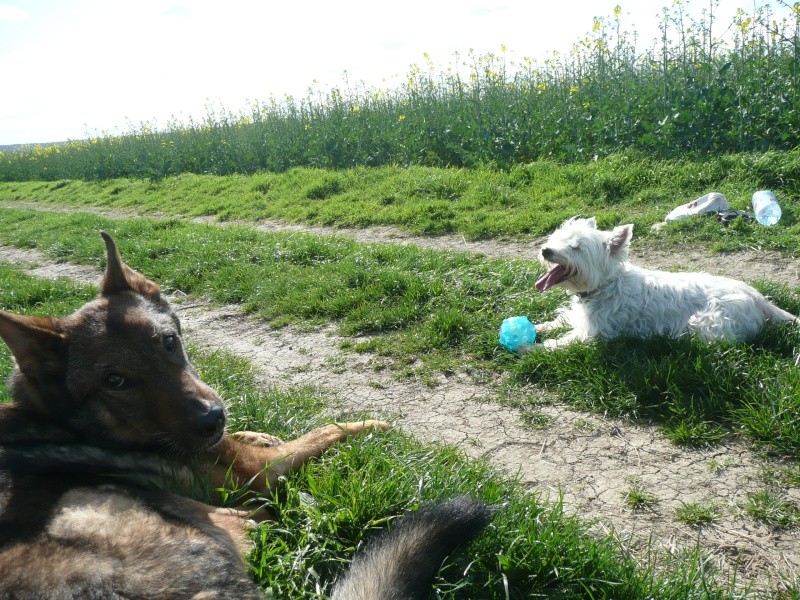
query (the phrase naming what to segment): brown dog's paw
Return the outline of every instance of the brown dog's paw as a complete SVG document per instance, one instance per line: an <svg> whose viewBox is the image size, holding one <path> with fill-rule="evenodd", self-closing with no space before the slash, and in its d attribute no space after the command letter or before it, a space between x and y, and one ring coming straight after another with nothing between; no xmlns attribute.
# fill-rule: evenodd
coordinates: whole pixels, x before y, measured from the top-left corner
<svg viewBox="0 0 800 600"><path fill-rule="evenodd" d="M336 425L345 431L348 435L357 435L374 431L386 431L390 427L388 423L377 420L363 420L365 421L354 422L336 423Z"/></svg>
<svg viewBox="0 0 800 600"><path fill-rule="evenodd" d="M261 447L269 447L276 446L283 443L283 440L277 437L266 433L247 431L239 431L228 434L234 439L246 445Z"/></svg>

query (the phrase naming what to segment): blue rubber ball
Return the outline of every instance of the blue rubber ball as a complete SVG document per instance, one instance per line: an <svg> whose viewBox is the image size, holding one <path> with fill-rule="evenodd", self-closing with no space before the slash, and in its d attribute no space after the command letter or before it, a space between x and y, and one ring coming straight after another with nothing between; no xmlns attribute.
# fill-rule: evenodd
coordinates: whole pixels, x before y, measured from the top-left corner
<svg viewBox="0 0 800 600"><path fill-rule="evenodd" d="M526 316L516 316L504 319L501 325L499 333L499 343L511 352L515 352L522 346L532 345L535 341L536 337L536 331L534 326Z"/></svg>

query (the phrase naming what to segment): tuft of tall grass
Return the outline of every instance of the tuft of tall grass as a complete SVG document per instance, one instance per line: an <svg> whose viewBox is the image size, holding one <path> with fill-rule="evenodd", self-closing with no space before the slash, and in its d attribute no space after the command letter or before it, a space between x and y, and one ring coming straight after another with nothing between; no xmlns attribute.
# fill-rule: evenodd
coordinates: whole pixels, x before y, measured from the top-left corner
<svg viewBox="0 0 800 600"><path fill-rule="evenodd" d="M489 164L503 169L541 159L583 162L624 150L672 159L687 155L794 149L800 131L799 56L800 50L800 11L780 5L776 11L766 2L738 12L726 27L715 19L713 2L697 16L691 13L687 2L678 1L663 10L659 22L661 35L643 52L636 34L625 29L618 6L611 17L595 19L592 30L565 55L554 54L544 60L511 60L504 49L498 54L456 56L446 69L431 62L412 66L405 79L393 89L376 89L347 81L327 91L312 88L306 97L256 102L239 112L210 105L204 118L166 124L142 123L123 135L100 135L91 139L0 154L0 181L163 177L185 172L222 174L282 171L299 166L333 169L394 164L467 167ZM605 182L610 196L618 192L613 182Z"/></svg>
<svg viewBox="0 0 800 600"><path fill-rule="evenodd" d="M771 527L778 529L792 529L800 527L800 507L795 503L785 498L782 493L773 489L767 488L761 491L749 495L746 512L756 519Z"/></svg>
<svg viewBox="0 0 800 600"><path fill-rule="evenodd" d="M681 505L674 510L675 518L679 521L695 527L701 527L713 524L720 519L722 511L720 507L714 502L703 503L701 502L682 502Z"/></svg>

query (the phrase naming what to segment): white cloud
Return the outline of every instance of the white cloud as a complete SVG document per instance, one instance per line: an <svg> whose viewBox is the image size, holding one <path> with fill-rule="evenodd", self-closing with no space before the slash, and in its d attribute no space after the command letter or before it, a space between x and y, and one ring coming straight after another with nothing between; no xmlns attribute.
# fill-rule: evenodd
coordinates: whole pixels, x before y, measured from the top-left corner
<svg viewBox="0 0 800 600"><path fill-rule="evenodd" d="M192 14L190 9L184 6L178 5L171 5L162 12L161 14L166 17L176 17L180 18L184 17L188 17Z"/></svg>
<svg viewBox="0 0 800 600"><path fill-rule="evenodd" d="M29 15L24 11L14 6L8 5L0 4L0 21L18 21L27 19Z"/></svg>

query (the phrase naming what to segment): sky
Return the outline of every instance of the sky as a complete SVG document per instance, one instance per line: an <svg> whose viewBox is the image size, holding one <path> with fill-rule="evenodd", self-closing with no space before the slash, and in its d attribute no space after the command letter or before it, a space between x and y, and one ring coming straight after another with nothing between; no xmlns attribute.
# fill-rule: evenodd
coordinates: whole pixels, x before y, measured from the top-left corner
<svg viewBox="0 0 800 600"><path fill-rule="evenodd" d="M348 80L386 88L428 57L436 64L446 65L471 49L479 55L505 48L510 60L544 59L553 51L566 52L591 30L594 16L610 17L619 3L624 25L651 46L663 8L675 0L405 0L396 3L377 0L84 0L0 0L0 144L42 143L124 132L143 121L165 126L173 117L185 123L189 116L202 119L209 104L237 112L255 101L305 96L310 87L321 89L342 83L346 71ZM737 7L751 8L754 0L720 0L716 13L726 25ZM709 0L696 0L692 8L709 6Z"/></svg>

